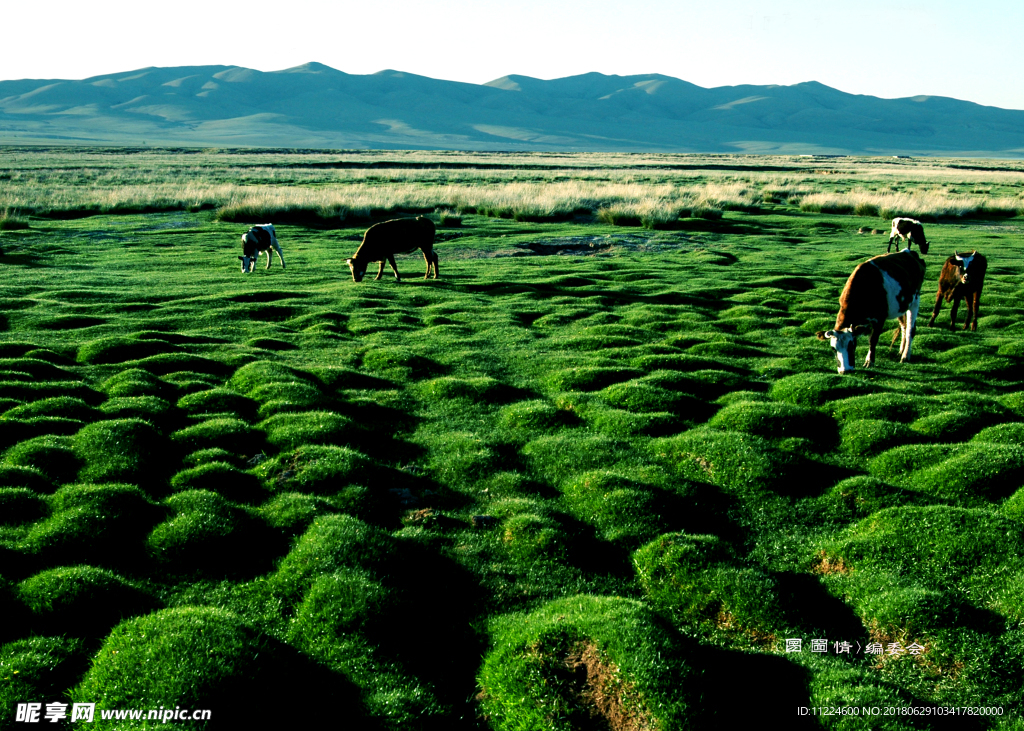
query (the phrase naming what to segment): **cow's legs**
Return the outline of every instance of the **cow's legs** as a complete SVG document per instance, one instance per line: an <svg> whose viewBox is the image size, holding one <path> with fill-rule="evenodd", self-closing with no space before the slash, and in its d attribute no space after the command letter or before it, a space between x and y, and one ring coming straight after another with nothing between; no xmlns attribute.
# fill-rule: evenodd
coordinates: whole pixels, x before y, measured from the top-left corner
<svg viewBox="0 0 1024 731"><path fill-rule="evenodd" d="M396 262L393 255L388 255L387 260L391 267L393 271L396 278L396 281L400 281L399 273L397 269ZM383 261L381 267L381 271L383 271Z"/></svg>
<svg viewBox="0 0 1024 731"><path fill-rule="evenodd" d="M974 298L973 293L964 298L964 302L966 310L966 318L964 323L963 330L966 331L970 329L972 324L972 320L975 316L974 307Z"/></svg>
<svg viewBox="0 0 1024 731"><path fill-rule="evenodd" d="M426 250L423 250L423 253L426 265L426 272L424 278L425 279L429 278L431 270L431 257Z"/></svg>
<svg viewBox="0 0 1024 731"><path fill-rule="evenodd" d="M956 325L956 319L959 306L961 298L955 296L952 301L951 308L951 320L950 329L955 331Z"/></svg>
<svg viewBox="0 0 1024 731"><path fill-rule="evenodd" d="M868 349L864 364L864 368L869 368L874 364L876 347L884 325L884 321L873 328L869 335Z"/></svg>
<svg viewBox="0 0 1024 731"><path fill-rule="evenodd" d="M901 344L901 362L906 362L910 360L912 341L920 308L920 295L916 293L905 316L904 333L904 338Z"/></svg>
<svg viewBox="0 0 1024 731"><path fill-rule="evenodd" d="M379 263L379 269L374 281L380 280L384 271L385 261L382 259Z"/></svg>
<svg viewBox="0 0 1024 731"><path fill-rule="evenodd" d="M928 325L929 327L934 325L935 321L939 314L941 309L943 297L941 287L936 296L936 299Z"/></svg>
<svg viewBox="0 0 1024 731"><path fill-rule="evenodd" d="M265 269L270 269L272 260L271 256L271 252L269 248L265 251L267 258L267 263Z"/></svg>
<svg viewBox="0 0 1024 731"><path fill-rule="evenodd" d="M438 269L439 259L438 255L436 251L432 251L432 255L434 270L434 279L438 278L439 274Z"/></svg>
<svg viewBox="0 0 1024 731"><path fill-rule="evenodd" d="M979 314L980 304L980 291L975 291L969 299L973 299L973 318L971 321L971 331L977 332L977 322Z"/></svg>
<svg viewBox="0 0 1024 731"><path fill-rule="evenodd" d="M281 248L277 242L275 241L273 245L277 253L282 269L286 268L285 267L285 263L283 258L283 254ZM268 259L269 257L269 251L268 253ZM269 267L269 261L268 263L268 269Z"/></svg>

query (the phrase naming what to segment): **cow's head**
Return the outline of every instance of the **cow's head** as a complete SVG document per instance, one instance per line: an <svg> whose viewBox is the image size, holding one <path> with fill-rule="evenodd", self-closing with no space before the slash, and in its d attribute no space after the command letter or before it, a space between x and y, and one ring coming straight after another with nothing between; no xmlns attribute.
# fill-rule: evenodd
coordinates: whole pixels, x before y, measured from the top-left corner
<svg viewBox="0 0 1024 731"><path fill-rule="evenodd" d="M968 254L961 255L955 251L954 255L957 267L957 274L961 283L966 284L969 282L969 268L977 251L975 250Z"/></svg>
<svg viewBox="0 0 1024 731"><path fill-rule="evenodd" d="M350 269L355 282L360 282L365 275L367 267L365 263L356 262L356 259L348 258L346 261Z"/></svg>
<svg viewBox="0 0 1024 731"><path fill-rule="evenodd" d="M857 336L871 329L861 326L844 328L840 330L818 331L815 335L821 340L827 340L834 350L838 365L838 373L841 375L855 370L855 364L854 354L856 345Z"/></svg>
<svg viewBox="0 0 1024 731"><path fill-rule="evenodd" d="M241 239L243 250L243 256L238 257L241 261L241 269L242 273L251 273L254 269L258 253L257 250L257 240L251 231L242 235Z"/></svg>

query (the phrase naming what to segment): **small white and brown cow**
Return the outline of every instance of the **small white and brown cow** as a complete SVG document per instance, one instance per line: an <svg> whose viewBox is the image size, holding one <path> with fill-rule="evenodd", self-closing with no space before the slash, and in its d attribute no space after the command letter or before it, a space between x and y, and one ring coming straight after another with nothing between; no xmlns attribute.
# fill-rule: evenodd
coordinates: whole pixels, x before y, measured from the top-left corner
<svg viewBox="0 0 1024 731"><path fill-rule="evenodd" d="M928 253L929 245L926 240L921 222L911 218L901 217L893 218L889 242L887 248L887 254L891 249L892 245L898 237L901 241L906 240L908 249L915 243L917 243L923 255Z"/></svg>
<svg viewBox="0 0 1024 731"><path fill-rule="evenodd" d="M976 331L980 304L980 297L987 269L987 259L975 250L968 254L961 255L957 252L946 260L940 274L938 290L929 326L933 325L940 311L943 299L952 303L950 328L955 329L958 306L961 300L966 300L967 314L963 329Z"/></svg>
<svg viewBox="0 0 1024 731"><path fill-rule="evenodd" d="M901 362L909 361L913 335L920 304L920 292L924 277L925 263L918 254L907 249L896 253L877 256L857 266L847 281L840 298L840 308L833 331L815 333L820 340L828 340L835 351L839 375L853 371L857 336L861 334L869 334L869 347L864 367L870 367L874 362L876 345L886 321L893 318L901 318Z"/></svg>
<svg viewBox="0 0 1024 731"><path fill-rule="evenodd" d="M276 251L283 270L285 265L281 248L276 238L276 233L272 224L262 224L251 227L242 237L243 255L238 257L241 261L241 272L250 274L254 269L259 253L266 253L267 259L266 270L271 267L271 250Z"/></svg>
<svg viewBox="0 0 1024 731"><path fill-rule="evenodd" d="M422 251L427 267L424 279L429 278L432 266L434 279L438 278L438 255L433 250L435 227L432 221L422 216L414 218L395 219L375 224L366 230L361 244L352 257L346 260L349 266L355 282L360 282L365 275L369 262L380 262L379 269L375 280L379 280L384 270L385 261L389 262L397 281L401 281L394 257L395 253L408 253L418 249Z"/></svg>

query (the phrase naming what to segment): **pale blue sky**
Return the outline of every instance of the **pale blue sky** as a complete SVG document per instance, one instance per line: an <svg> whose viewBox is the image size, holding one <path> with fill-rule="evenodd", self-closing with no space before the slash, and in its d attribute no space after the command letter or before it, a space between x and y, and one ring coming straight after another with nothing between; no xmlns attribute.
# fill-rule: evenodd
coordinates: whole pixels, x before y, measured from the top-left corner
<svg viewBox="0 0 1024 731"><path fill-rule="evenodd" d="M3 9L4 41L0 46L0 78L81 78L143 67L220 64L275 71L315 60L346 72L363 74L391 68L443 79L480 83L512 73L547 79L594 71L610 74L662 73L708 87L741 84L791 84L812 79L848 92L891 98L923 94L955 97L990 105L1024 110L1024 0L859 0L855 2L722 0L635 0L522 0L514 3L489 0L370 0L331 2L308 0L225 2L219 0L137 1L117 0L20 2L15 6L8 0Z"/></svg>

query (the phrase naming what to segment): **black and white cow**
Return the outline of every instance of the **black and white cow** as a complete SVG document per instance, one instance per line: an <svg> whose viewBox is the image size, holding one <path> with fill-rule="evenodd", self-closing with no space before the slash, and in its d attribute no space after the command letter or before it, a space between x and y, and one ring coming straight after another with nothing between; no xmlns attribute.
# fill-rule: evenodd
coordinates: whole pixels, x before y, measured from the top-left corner
<svg viewBox="0 0 1024 731"><path fill-rule="evenodd" d="M266 253L267 257L266 270L271 267L271 249L276 251L283 270L285 265L281 248L277 240L273 224L262 224L251 227L242 237L243 255L238 257L241 261L241 272L250 274L254 269L259 253Z"/></svg>
<svg viewBox="0 0 1024 731"><path fill-rule="evenodd" d="M864 367L870 367L874 362L876 346L886 320L901 317L901 362L909 361L913 336L920 305L920 292L924 277L925 263L917 253L906 249L897 253L877 256L857 266L847 281L840 298L840 308L833 331L815 333L819 339L829 341L835 352L838 363L838 373L843 374L854 370L854 354L858 334L869 334L869 347Z"/></svg>
<svg viewBox="0 0 1024 731"><path fill-rule="evenodd" d="M921 222L911 218L903 217L898 217L893 219L889 242L887 248L887 254L891 249L892 245L897 238L907 241L907 249L911 248L912 244L917 243L923 255L928 253L929 245L926 240Z"/></svg>

